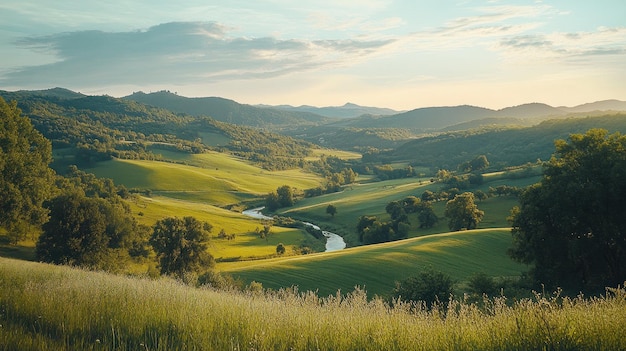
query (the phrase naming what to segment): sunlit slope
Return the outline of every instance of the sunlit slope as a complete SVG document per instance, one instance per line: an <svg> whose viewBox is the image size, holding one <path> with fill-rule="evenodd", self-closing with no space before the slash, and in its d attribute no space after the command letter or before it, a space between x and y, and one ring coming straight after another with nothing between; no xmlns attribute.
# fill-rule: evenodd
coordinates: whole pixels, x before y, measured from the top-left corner
<svg viewBox="0 0 626 351"><path fill-rule="evenodd" d="M296 284L302 290L318 290L321 295L333 294L339 289L346 292L357 286L365 287L370 295L388 293L394 286L394 282L416 274L422 270L429 268L442 271L450 275L458 282L463 282L474 273L482 272L495 277L508 277L517 276L527 268L512 261L506 254L506 250L511 244L511 237L509 228L499 228L448 233L410 239L396 242L352 248L342 251L290 258L276 259L263 262L242 262L221 264L218 268L246 281L257 281L269 288L289 287Z"/></svg>
<svg viewBox="0 0 626 351"><path fill-rule="evenodd" d="M264 257L275 254L278 243L283 243L288 249L300 246L307 239L314 240L310 234L298 229L273 226L270 235L267 239L262 239L255 233L255 229L263 226L262 221L245 216L240 213L209 205L174 199L161 196L142 197L131 203L131 210L140 223L149 226L153 225L162 218L174 216L180 217L191 216L203 221L210 223L213 227L208 251L217 259L224 259L258 257ZM230 240L218 238L218 234L222 229L228 234L234 234L235 238Z"/></svg>
<svg viewBox="0 0 626 351"><path fill-rule="evenodd" d="M321 179L317 176L297 170L279 171L267 171L229 155L217 153L208 153L197 155L190 155L184 159L175 160L186 164L140 160L116 160L98 163L96 167L87 170L99 176L113 179L116 184L122 184L129 188L149 189L173 197L207 202L213 204L232 204L256 196L263 195L283 185L288 185L301 189L311 188L319 186Z"/></svg>

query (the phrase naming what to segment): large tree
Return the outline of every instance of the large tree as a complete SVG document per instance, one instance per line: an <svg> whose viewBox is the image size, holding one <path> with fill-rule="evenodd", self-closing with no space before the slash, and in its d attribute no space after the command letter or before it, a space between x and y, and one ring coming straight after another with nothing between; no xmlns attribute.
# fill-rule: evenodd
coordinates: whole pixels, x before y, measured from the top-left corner
<svg viewBox="0 0 626 351"><path fill-rule="evenodd" d="M107 221L103 211L106 205L105 201L101 199L88 198L77 192L72 194L63 194L53 199L50 203L50 220L43 225L43 232L37 243L36 250L37 259L41 261L62 264L76 265L93 267L98 265L104 256L106 256L110 238L106 235Z"/></svg>
<svg viewBox="0 0 626 351"><path fill-rule="evenodd" d="M208 223L200 221L193 217L186 217L182 218L174 217L169 217L158 221L155 225L153 233L150 239L150 243L153 247L159 260L160 268L162 274L172 274L182 278L185 273L190 272L198 271L214 264L213 258L207 251L209 236L212 226Z"/></svg>
<svg viewBox="0 0 626 351"><path fill-rule="evenodd" d="M85 266L109 270L117 270L124 263L122 258L129 255L133 256L146 255L144 244L143 230L139 227L126 206L119 202L114 202L109 199L94 197L86 197L80 188L65 189L64 193L54 198L47 204L50 210L50 218L42 227L43 231L36 244L36 253L38 260L52 263Z"/></svg>
<svg viewBox="0 0 626 351"><path fill-rule="evenodd" d="M520 207L515 209L512 214L514 246L510 251L512 257L521 262L535 265L531 273L538 283L572 289L601 289L605 286L615 286L626 281L626 188L626 137L619 134L608 135L607 130L593 129L584 134L570 135L569 142L560 139L555 142L556 152L545 167L543 177L539 183L528 188L520 197Z"/></svg>
<svg viewBox="0 0 626 351"><path fill-rule="evenodd" d="M48 166L51 161L51 143L34 129L28 118L22 116L15 102L8 104L0 96L0 226L6 229L13 243L17 243L29 230L31 225L37 226L45 222L47 211L43 206L43 202L51 196L54 174Z"/></svg>
<svg viewBox="0 0 626 351"><path fill-rule="evenodd" d="M454 196L454 199L448 201L446 205L445 214L449 221L448 224L450 230L457 231L463 229L475 229L484 216L484 212L478 209L474 201L474 195L470 191Z"/></svg>

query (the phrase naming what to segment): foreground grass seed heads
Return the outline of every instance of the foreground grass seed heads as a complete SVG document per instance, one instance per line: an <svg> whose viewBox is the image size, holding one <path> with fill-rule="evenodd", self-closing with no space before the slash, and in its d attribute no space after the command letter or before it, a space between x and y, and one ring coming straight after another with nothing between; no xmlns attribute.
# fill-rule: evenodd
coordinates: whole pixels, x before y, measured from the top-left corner
<svg viewBox="0 0 626 351"><path fill-rule="evenodd" d="M294 289L262 294L258 293L219 292L188 287L167 279L146 280L0 258L0 350L478 350L618 350L626 348L626 289L612 289L606 297L594 299L546 297L512 303L502 298L485 302L485 308L453 300L441 308L426 312L404 303L391 308L379 299L368 300L365 293L357 289L344 296L337 295L321 298L311 293L300 293Z"/></svg>

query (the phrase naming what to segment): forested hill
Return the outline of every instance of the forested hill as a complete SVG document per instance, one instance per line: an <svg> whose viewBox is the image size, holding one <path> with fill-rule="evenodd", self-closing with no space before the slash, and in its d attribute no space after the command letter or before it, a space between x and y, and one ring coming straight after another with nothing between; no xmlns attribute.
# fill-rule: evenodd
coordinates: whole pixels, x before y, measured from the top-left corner
<svg viewBox="0 0 626 351"><path fill-rule="evenodd" d="M415 133L421 133L434 131L455 125L472 121L487 119L506 118L504 119L517 118L536 118L540 117L565 115L567 112L544 104L534 103L511 107L498 110L493 110L485 108L467 105L446 107L434 107L420 108L402 113L384 117L376 117L366 116L352 120L348 127L363 128L405 128Z"/></svg>
<svg viewBox="0 0 626 351"><path fill-rule="evenodd" d="M408 161L416 165L421 165L446 169L455 169L459 164L479 155L486 155L492 165L500 167L519 165L538 160L548 160L554 151L554 140L559 139L567 139L571 133L584 133L591 128L600 128L605 129L612 133L617 132L626 133L626 113L615 113L594 117L555 119L545 121L532 127L497 130L470 130L453 132L427 137L420 138L406 143L394 150L376 155L372 155L374 159L378 159L384 162L403 161Z"/></svg>
<svg viewBox="0 0 626 351"><path fill-rule="evenodd" d="M314 126L329 122L333 119L308 112L283 110L279 109L257 107L238 103L232 100L216 97L188 98L166 91L162 91L148 94L141 92L137 92L122 99L139 102L147 105L164 108L177 113L183 113L194 116L209 116L216 120L233 124L273 130L289 129L300 126Z"/></svg>
<svg viewBox="0 0 626 351"><path fill-rule="evenodd" d="M0 97L7 101L16 101L25 116L29 117L34 127L51 141L55 150L65 150L64 154L70 154L76 164L87 164L109 159L113 157L124 158L158 159L158 149L164 149L190 153L198 153L217 148L253 160L268 169L283 169L295 167L300 159L310 154L312 144L282 135L216 121L208 117L195 117L183 114L177 114L165 109L148 106L137 102L106 96L88 96L63 90L53 90L39 91L20 91L16 92L0 91Z"/></svg>

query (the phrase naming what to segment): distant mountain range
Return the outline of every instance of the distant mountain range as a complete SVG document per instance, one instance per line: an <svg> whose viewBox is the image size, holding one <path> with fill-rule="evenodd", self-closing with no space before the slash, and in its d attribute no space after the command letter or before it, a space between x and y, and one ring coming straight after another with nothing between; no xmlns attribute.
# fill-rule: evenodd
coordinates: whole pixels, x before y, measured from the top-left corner
<svg viewBox="0 0 626 351"><path fill-rule="evenodd" d="M418 108L409 111L401 112L386 108L360 106L352 103L334 107L294 106L284 105L274 106L241 104L235 101L218 97L209 97L189 98L165 91L150 93L137 92L121 99L136 102L194 116L209 116L216 120L233 124L273 130L295 130L302 135L312 136L319 133L318 129L323 126L325 134L330 130L346 129L402 129L416 134L435 131L459 130L490 125L532 125L549 118L560 118L573 114L583 114L598 111L626 111L626 101L614 100L607 100L584 104L572 107L554 107L541 103L530 103L496 110L468 105ZM26 93L64 99L75 99L87 96L61 87L46 90L22 91ZM315 128L317 133L307 133L307 129Z"/></svg>
<svg viewBox="0 0 626 351"><path fill-rule="evenodd" d="M308 112L331 118L353 118L365 115L375 115L384 116L397 114L403 112L387 108L372 107L362 106L351 103L347 103L342 106L319 107L304 105L296 107L288 105L280 105L276 106L266 105L258 105L259 107L279 109L287 111Z"/></svg>
<svg viewBox="0 0 626 351"><path fill-rule="evenodd" d="M434 107L420 108L389 116L382 117L364 116L353 120L342 126L357 128L405 128L417 133L448 129L467 129L469 123L475 128L484 125L505 125L516 124L525 125L534 124L546 119L563 117L575 113L588 113L596 111L626 111L626 101L612 100L605 100L572 107L554 107L540 103L531 103L495 110L468 105L448 107Z"/></svg>

